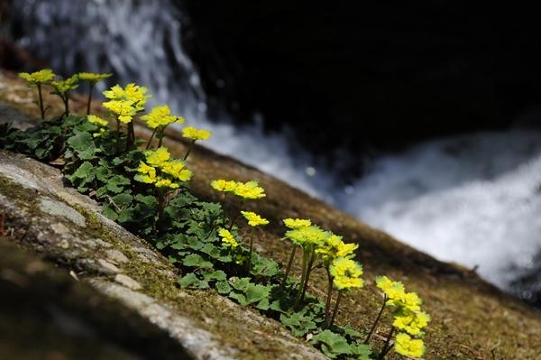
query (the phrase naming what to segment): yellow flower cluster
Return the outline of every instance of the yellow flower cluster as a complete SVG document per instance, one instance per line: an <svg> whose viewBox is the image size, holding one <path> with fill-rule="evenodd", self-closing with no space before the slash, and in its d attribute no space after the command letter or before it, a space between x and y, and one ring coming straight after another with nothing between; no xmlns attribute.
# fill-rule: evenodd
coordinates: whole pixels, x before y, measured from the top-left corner
<svg viewBox="0 0 541 360"><path fill-rule="evenodd" d="M19 77L20 77L28 82L29 84L34 85L40 84L47 83L53 80L55 76L55 75L51 69L44 69L31 73L23 72L19 73Z"/></svg>
<svg viewBox="0 0 541 360"><path fill-rule="evenodd" d="M100 74L88 72L81 72L77 74L77 75L80 80L88 81L92 84L96 84L96 83L105 79L112 76L112 74L110 73L104 73Z"/></svg>
<svg viewBox="0 0 541 360"><path fill-rule="evenodd" d="M332 233L325 231L317 226L313 225L309 225L311 226L300 227L286 231L285 237L291 240L294 244L299 246L303 248L309 248L314 250L324 246L325 241Z"/></svg>
<svg viewBox="0 0 541 360"><path fill-rule="evenodd" d="M247 211L241 211L241 213L248 222L249 225L253 227L261 225L266 225L270 222L268 220L253 212Z"/></svg>
<svg viewBox="0 0 541 360"><path fill-rule="evenodd" d="M364 281L360 278L363 273L362 266L354 260L348 258L342 257L338 257L333 260L329 268L329 271L333 278L333 283L335 287L339 290L354 288L360 288L364 286Z"/></svg>
<svg viewBox="0 0 541 360"><path fill-rule="evenodd" d="M103 94L107 99L120 101L124 101L131 102L133 107L137 111L142 111L146 103L147 99L151 97L150 95L146 95L148 88L137 85L133 83L128 83L125 88L123 88L117 84L110 89L103 92Z"/></svg>
<svg viewBox="0 0 541 360"><path fill-rule="evenodd" d="M170 108L166 105L162 106L155 106L149 114L141 116L141 120L145 121L149 128L154 129L160 127L164 128L171 124L176 123L183 124L185 121L183 117L171 115Z"/></svg>
<svg viewBox="0 0 541 360"><path fill-rule="evenodd" d="M291 230L286 231L285 237L290 239L294 244L302 247L309 246L313 246L314 254L321 256L327 268L333 260L337 258L352 258L354 255L354 251L358 248L358 244L347 243L343 242L342 237L334 234L332 232L323 230L317 226L313 225L309 219L296 219L288 218L283 220L284 224Z"/></svg>
<svg viewBox="0 0 541 360"><path fill-rule="evenodd" d="M150 95L145 95L148 90L146 87L142 87L130 82L124 89L118 85L113 86L110 90L105 90L103 94L109 101L103 103L103 106L112 112L117 115L118 120L126 124L131 122L136 113L143 110L146 102Z"/></svg>
<svg viewBox="0 0 541 360"><path fill-rule="evenodd" d="M223 245L227 247L232 247L230 248L235 249L239 245L237 241L234 237L230 232L229 230L222 228L220 228L218 232L218 233L222 240Z"/></svg>
<svg viewBox="0 0 541 360"><path fill-rule="evenodd" d="M88 114L87 119L89 122L101 127L104 127L108 125L108 122L105 120L95 115L89 115Z"/></svg>
<svg viewBox="0 0 541 360"><path fill-rule="evenodd" d="M136 110L132 101L128 100L111 100L101 104L106 108L112 112L117 115L118 120L123 123L130 123L136 114Z"/></svg>
<svg viewBox="0 0 541 360"><path fill-rule="evenodd" d="M135 177L135 179L141 182L152 184L159 188L166 188L175 189L179 187L179 182L186 182L192 177L193 172L185 168L185 164L182 160L172 159L167 148L161 147L155 150L145 150L146 162L141 162L138 168L138 173Z"/></svg>
<svg viewBox="0 0 541 360"><path fill-rule="evenodd" d="M78 81L79 79L77 75L74 75L64 80L54 81L51 82L51 86L54 88L55 92L61 95L63 95L72 90L76 89L78 86Z"/></svg>
<svg viewBox="0 0 541 360"><path fill-rule="evenodd" d="M93 137L97 138L105 134L108 123L107 121L95 115L87 115L87 119L89 122L98 126L98 131L93 133Z"/></svg>
<svg viewBox="0 0 541 360"><path fill-rule="evenodd" d="M426 349L423 340L419 339L415 339L405 333L398 333L395 338L395 351L399 354L410 357L417 358L422 357Z"/></svg>
<svg viewBox="0 0 541 360"><path fill-rule="evenodd" d="M258 199L266 196L264 192L264 189L260 187L257 181L249 181L245 183L233 181L224 180L225 179L212 180L211 185L215 190L223 192L229 192L234 194L244 199Z"/></svg>
<svg viewBox="0 0 541 360"><path fill-rule="evenodd" d="M399 354L416 358L420 357L424 354L425 348L423 341L417 338L412 338L412 336L424 336L423 330L428 324L430 317L427 313L421 310L422 299L416 293L412 292L406 292L402 283L397 281L391 281L387 276L381 276L376 278L376 285L385 293L387 300L386 305L395 307L394 316L393 327L400 331L396 337L395 350Z"/></svg>
<svg viewBox="0 0 541 360"><path fill-rule="evenodd" d="M358 244L348 243L343 242L342 237L334 234L332 234L326 238L323 245L315 250L316 254L320 255L323 259L324 262L328 262L338 258L351 258L355 256L354 251L358 248Z"/></svg>
<svg viewBox="0 0 541 360"><path fill-rule="evenodd" d="M297 229L311 226L312 224L310 220L308 219L301 219L285 218L287 219L283 219L285 226L291 229Z"/></svg>
<svg viewBox="0 0 541 360"><path fill-rule="evenodd" d="M209 139L212 133L210 131L203 129L197 129L193 126L189 126L182 129L183 138L184 137L190 139L193 141L201 140L205 140Z"/></svg>

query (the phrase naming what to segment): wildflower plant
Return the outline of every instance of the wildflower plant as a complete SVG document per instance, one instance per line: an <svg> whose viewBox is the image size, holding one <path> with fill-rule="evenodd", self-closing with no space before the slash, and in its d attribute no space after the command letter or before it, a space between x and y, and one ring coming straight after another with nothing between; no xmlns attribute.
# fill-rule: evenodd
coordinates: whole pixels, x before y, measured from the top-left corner
<svg viewBox="0 0 541 360"><path fill-rule="evenodd" d="M158 147L161 147L162 143L162 140L165 135L165 129L170 125L174 123L181 124L185 123L185 119L179 116L171 115L171 111L167 105L163 105L154 107L149 114L141 116L141 120L143 120L149 128L153 130L153 131L147 143L147 149L149 148L152 140L155 135L158 140ZM186 156L184 160L188 157Z"/></svg>
<svg viewBox="0 0 541 360"><path fill-rule="evenodd" d="M417 294L406 292L402 283L393 281L384 276L378 277L375 284L384 292L383 304L367 337L350 327L334 324L344 294L364 286L362 265L354 259L358 244L344 242L342 237L315 225L310 219L290 218L282 220L286 228L283 239L291 241L292 249L284 272L277 262L254 251L253 243L261 227L271 222L259 214L244 208L248 201L266 198L265 190L254 180L245 182L221 179L212 180L211 187L234 202L235 210L228 209L233 218L228 218L220 203L202 201L190 192L189 182L194 173L187 167L186 160L195 142L210 138L209 130L184 127L181 134L191 142L183 159L175 159L162 143L166 128L174 123L183 124L184 118L172 114L167 105L156 106L140 119L153 132L144 149L143 142L134 138L133 119L144 111L148 96L146 87L130 84L123 88L117 84L103 93L107 99L102 106L109 111L110 119L89 114L89 104L86 116L69 115L68 93L76 88L77 80L90 81L89 103L93 85L111 75L86 73L54 83L52 70L46 69L40 72L19 74L31 85L38 88L41 116L46 116L41 93L41 85L50 85L65 104L65 113L61 116L24 131L15 129L10 125L0 126L0 147L25 153L42 160L61 163L65 180L79 191L92 197L102 204L103 213L137 235L144 237L179 267L182 274L178 281L179 287L197 289L214 288L217 292L234 300L243 306L251 306L280 321L297 336L305 338L331 359L382 360L394 348L395 353L412 358L420 358L426 351L422 336L431 317L421 309L422 302ZM393 321L384 345L377 354L368 346L384 309L392 309ZM325 302L308 292L310 275L315 268L324 268L328 281ZM295 255L299 248L302 252L301 277L291 276ZM249 229L249 241L245 242L240 234L245 236L245 229ZM109 127L109 119L116 122L116 130ZM120 131L120 124L127 124L127 133ZM158 138L158 146L153 149L151 139Z"/></svg>
<svg viewBox="0 0 541 360"><path fill-rule="evenodd" d="M117 127L117 133L120 134L120 124L122 123L127 125L127 133L126 150L135 144L135 137L133 125L133 120L136 114L144 110L144 106L150 95L146 95L148 88L131 83L128 83L124 89L118 85L113 86L112 88L103 92L103 95L109 100L103 103L103 106L110 111L116 121ZM117 151L119 144L119 137L117 137Z"/></svg>
<svg viewBox="0 0 541 360"><path fill-rule="evenodd" d="M77 75L72 76L67 78L63 80L54 80L49 84L54 88L53 94L54 94L60 97L64 105L64 112L63 116L69 116L69 95L70 91L77 89L79 85L79 79Z"/></svg>
<svg viewBox="0 0 541 360"><path fill-rule="evenodd" d="M430 320L430 316L425 312L421 310L422 300L416 293L410 292L406 292L403 284L398 281L392 281L386 276L380 276L376 278L376 285L384 292L384 297L383 304L365 342L368 342L385 307L389 307L393 309L393 315L394 319L391 330L377 360L383 359L388 352L393 348L391 341L393 334L396 332L394 347L396 352L401 355L413 358L421 358L424 354L426 349L422 339L421 339L424 334L424 329Z"/></svg>
<svg viewBox="0 0 541 360"><path fill-rule="evenodd" d="M89 83L89 87L87 99L87 107L86 114L90 116L90 110L94 88L97 83L108 78L113 75L110 73L101 73L81 72L77 74L78 78L82 81L86 81Z"/></svg>
<svg viewBox="0 0 541 360"><path fill-rule="evenodd" d="M41 115L41 119L45 119L45 114L46 110L43 103L42 87L44 84L48 84L54 79L55 75L51 69L43 69L32 73L22 72L18 74L22 79L26 80L29 86L36 87L38 91L38 99L36 103L40 110Z"/></svg>
<svg viewBox="0 0 541 360"><path fill-rule="evenodd" d="M196 141L203 140L208 140L212 133L205 129L197 129L193 126L189 126L182 129L182 136L185 138L190 140L190 144L186 153L183 159L187 159Z"/></svg>

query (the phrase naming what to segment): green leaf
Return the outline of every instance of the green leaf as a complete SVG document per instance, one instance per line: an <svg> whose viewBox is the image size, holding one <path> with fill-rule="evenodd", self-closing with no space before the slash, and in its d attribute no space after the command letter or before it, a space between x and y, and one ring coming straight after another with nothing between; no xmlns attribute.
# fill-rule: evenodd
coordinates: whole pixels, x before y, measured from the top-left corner
<svg viewBox="0 0 541 360"><path fill-rule="evenodd" d="M369 344L350 344L350 346L351 352L355 359L362 360L369 360L372 358L371 356L373 352Z"/></svg>
<svg viewBox="0 0 541 360"><path fill-rule="evenodd" d="M305 314L305 310L300 312L296 312L290 315L284 314L280 314L280 320L286 327L290 329L295 336L302 337L309 332L317 328L316 324L311 316Z"/></svg>
<svg viewBox="0 0 541 360"><path fill-rule="evenodd" d="M127 193L122 193L112 197L113 202L118 206L120 207L124 207L129 205L132 201L133 200L133 196Z"/></svg>
<svg viewBox="0 0 541 360"><path fill-rule="evenodd" d="M204 279L210 281L214 280L217 281L225 281L227 280L227 276L225 272L221 270L218 270L211 272L204 275Z"/></svg>
<svg viewBox="0 0 541 360"><path fill-rule="evenodd" d="M183 259L183 265L186 266L190 267L207 268L213 268L213 266L212 262L204 260L200 255L196 254L191 254L189 255Z"/></svg>
<svg viewBox="0 0 541 360"><path fill-rule="evenodd" d="M248 304L244 295L240 293L232 292L230 292L229 295L230 298L237 300L239 304L243 306L247 306Z"/></svg>
<svg viewBox="0 0 541 360"><path fill-rule="evenodd" d="M312 337L310 341L313 345L319 344L323 353L332 359L339 357L341 355L352 355L352 350L350 346L344 337L329 330L324 330L324 331Z"/></svg>
<svg viewBox="0 0 541 360"><path fill-rule="evenodd" d="M130 185L130 180L127 178L123 176L119 175L115 175L108 180L107 185L107 189L112 192L115 193L119 193L123 191L124 189L124 185Z"/></svg>
<svg viewBox="0 0 541 360"><path fill-rule="evenodd" d="M227 280L219 280L221 281L217 281L215 285L216 289L219 294L225 295L230 293L232 289Z"/></svg>
<svg viewBox="0 0 541 360"><path fill-rule="evenodd" d="M196 274L192 273L188 273L179 280L179 285L183 288L205 289L209 287L208 283L199 279Z"/></svg>
<svg viewBox="0 0 541 360"><path fill-rule="evenodd" d="M270 293L270 286L267 286L258 284L256 285L250 284L247 288L245 292L246 296L246 300L249 304L258 302L268 297Z"/></svg>
<svg viewBox="0 0 541 360"><path fill-rule="evenodd" d="M265 298L261 300L256 306L257 309L265 311L269 309L270 307L270 303L268 298Z"/></svg>
<svg viewBox="0 0 541 360"><path fill-rule="evenodd" d="M271 277L276 275L280 273L280 268L278 263L270 259L261 256L257 256L257 258L252 268L251 273L257 276Z"/></svg>
<svg viewBox="0 0 541 360"><path fill-rule="evenodd" d="M236 290L243 292L247 289L250 284L251 286L251 279L247 277L241 278L235 278L237 277L230 279L230 283L232 287Z"/></svg>
<svg viewBox="0 0 541 360"><path fill-rule="evenodd" d="M136 196L136 200L139 202L149 206L158 206L158 201L156 197L151 195L147 195L137 194Z"/></svg>
<svg viewBox="0 0 541 360"><path fill-rule="evenodd" d="M103 206L102 211L103 215L112 220L115 221L118 219L118 215L115 210L110 206L112 205L105 203L107 204L103 204Z"/></svg>
<svg viewBox="0 0 541 360"><path fill-rule="evenodd" d="M127 209L123 209L118 213L118 217L117 221L122 224L124 223L136 221L138 220L134 219L134 212L132 208L125 208Z"/></svg>
<svg viewBox="0 0 541 360"><path fill-rule="evenodd" d="M76 134L67 139L67 144L73 148L77 150L82 151L86 150L90 148L95 148L93 136L88 132L80 132Z"/></svg>
<svg viewBox="0 0 541 360"><path fill-rule="evenodd" d="M72 175L73 178L84 179L94 178L94 174L93 171L94 167L93 166L90 162L86 161L82 163Z"/></svg>

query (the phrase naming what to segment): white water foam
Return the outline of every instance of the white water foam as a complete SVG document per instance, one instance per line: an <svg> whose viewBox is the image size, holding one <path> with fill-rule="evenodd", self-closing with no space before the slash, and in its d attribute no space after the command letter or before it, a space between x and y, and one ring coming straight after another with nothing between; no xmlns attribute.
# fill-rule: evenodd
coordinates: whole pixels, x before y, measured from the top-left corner
<svg viewBox="0 0 541 360"><path fill-rule="evenodd" d="M482 133L429 142L412 148L401 155L383 157L377 160L368 174L353 185L339 203L342 208L371 225L385 230L399 239L442 260L457 262L477 269L483 277L504 288L517 275L509 269L529 269L532 265L533 256L541 249L541 133L536 131L517 131Z"/></svg>

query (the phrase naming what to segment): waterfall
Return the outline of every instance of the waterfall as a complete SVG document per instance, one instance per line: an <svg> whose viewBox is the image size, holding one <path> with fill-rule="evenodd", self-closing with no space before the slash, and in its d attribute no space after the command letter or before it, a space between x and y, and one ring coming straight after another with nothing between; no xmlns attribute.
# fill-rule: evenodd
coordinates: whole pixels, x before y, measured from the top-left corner
<svg viewBox="0 0 541 360"><path fill-rule="evenodd" d="M365 176L344 189L336 186L328 169L321 169L309 154L296 151L294 157L289 150L287 136L267 135L256 125L239 128L232 125L225 114L219 123L209 121L206 115L206 99L194 66L181 47L182 34L181 27L182 16L169 0L144 1L128 0L52 0L46 1L18 0L11 5L22 26L23 36L18 40L20 45L29 49L38 57L48 60L55 71L68 74L80 71L113 72L118 83L135 82L150 88L154 104L167 103L190 124L211 129L214 134L208 146L218 152L231 155L337 206L373 226L380 227L399 239L442 260L452 261L476 268L484 278L505 289L509 289L512 280L535 269L535 254L541 252L541 195L541 133L534 131L515 131L496 133L480 133L437 140L416 146L398 155L388 155L377 158Z"/></svg>
<svg viewBox="0 0 541 360"><path fill-rule="evenodd" d="M101 72L110 72L114 74L108 85L115 83L125 84L131 82L147 87L153 96L149 101L149 106L168 104L173 112L187 119L187 124L210 129L214 134L205 145L219 153L232 156L290 183L312 195L332 201L326 194L329 182L320 176L313 177L314 161L307 152L297 151L295 159L290 156L288 143L282 135L263 135L262 126L255 125L235 128L225 113L220 122L211 122L206 115L206 99L200 84L200 79L194 66L182 49L181 14L169 0L144 1L130 0L51 0L47 1L19 0L12 5L15 16L22 23L24 35L17 42L40 58L48 60L55 72L66 75L82 71Z"/></svg>

